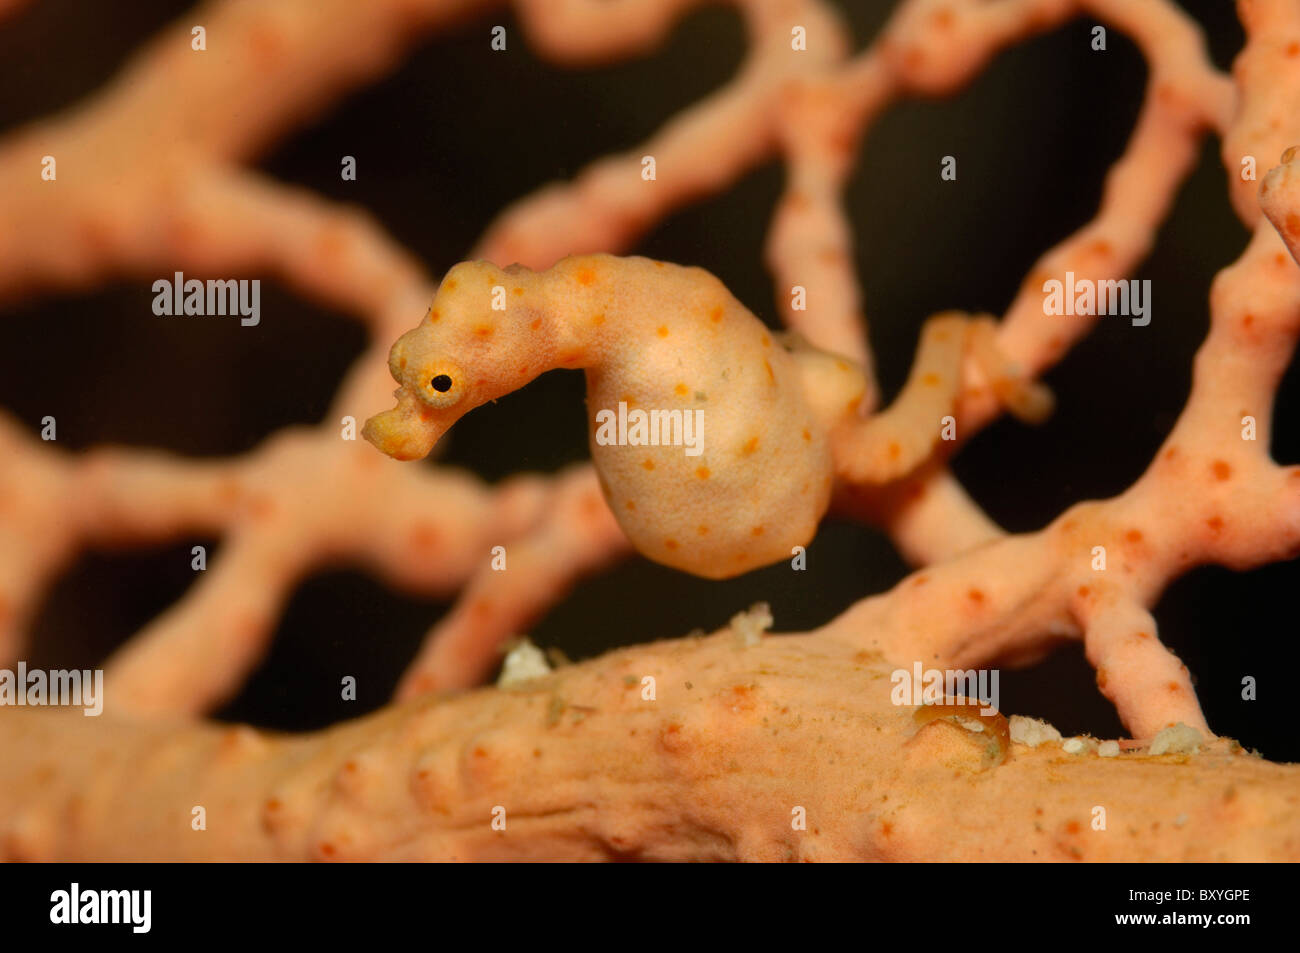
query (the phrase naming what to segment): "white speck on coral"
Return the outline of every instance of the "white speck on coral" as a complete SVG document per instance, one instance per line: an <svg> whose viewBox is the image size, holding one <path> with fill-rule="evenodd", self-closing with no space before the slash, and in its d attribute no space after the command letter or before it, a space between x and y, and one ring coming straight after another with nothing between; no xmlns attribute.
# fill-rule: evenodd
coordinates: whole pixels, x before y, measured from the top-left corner
<svg viewBox="0 0 1300 953"><path fill-rule="evenodd" d="M1149 749L1150 755L1161 755L1171 753L1196 753L1202 739L1199 732L1181 722L1161 730L1153 739Z"/></svg>
<svg viewBox="0 0 1300 953"><path fill-rule="evenodd" d="M768 604L764 602L756 603L747 610L736 614L730 621L730 627L741 647L751 647L760 645L763 633L773 625L774 620Z"/></svg>
<svg viewBox="0 0 1300 953"><path fill-rule="evenodd" d="M1086 748L1085 742L1080 738L1075 737L1064 741L1062 746L1064 751L1068 753L1075 754L1082 753Z"/></svg>
<svg viewBox="0 0 1300 953"><path fill-rule="evenodd" d="M552 671L542 650L532 643L526 636L515 643L506 655L501 673L497 682L498 688L508 688L547 675Z"/></svg>
<svg viewBox="0 0 1300 953"><path fill-rule="evenodd" d="M1120 749L1118 741L1112 740L1101 742L1096 753L1101 757L1114 757L1118 756Z"/></svg>
<svg viewBox="0 0 1300 953"><path fill-rule="evenodd" d="M1013 715L1008 719L1011 741L1031 747L1035 747L1045 742L1060 740L1061 736L1058 730L1045 721L1024 716Z"/></svg>

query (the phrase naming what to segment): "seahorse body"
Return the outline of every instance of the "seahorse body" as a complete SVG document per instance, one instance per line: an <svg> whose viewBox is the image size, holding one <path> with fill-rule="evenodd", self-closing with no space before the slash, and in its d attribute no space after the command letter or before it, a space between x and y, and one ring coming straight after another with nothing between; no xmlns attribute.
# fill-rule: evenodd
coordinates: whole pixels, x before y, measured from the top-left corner
<svg viewBox="0 0 1300 953"><path fill-rule="evenodd" d="M400 384L397 407L367 421L365 436L384 452L403 460L425 456L446 430L467 411L521 387L548 369L585 368L591 451L609 506L637 550L653 560L709 578L729 577L790 556L793 547L809 542L830 501L833 473L828 418L845 415L863 391L861 374L846 361L785 346L708 271L644 259L590 255L567 258L544 273L477 262L456 265L445 277L422 324L398 339L390 354L390 371ZM650 444L649 421L668 422L667 443ZM637 429L638 411L647 415L645 429ZM702 433L685 427L702 422Z"/></svg>

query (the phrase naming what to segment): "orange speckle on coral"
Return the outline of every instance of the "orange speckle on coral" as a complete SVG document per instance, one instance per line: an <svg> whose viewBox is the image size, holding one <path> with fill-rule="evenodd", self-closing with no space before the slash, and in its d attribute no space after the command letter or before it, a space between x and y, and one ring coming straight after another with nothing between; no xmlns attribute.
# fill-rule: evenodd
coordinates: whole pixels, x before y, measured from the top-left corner
<svg viewBox="0 0 1300 953"><path fill-rule="evenodd" d="M441 316L439 309L431 309L428 314L428 318L430 322L436 322L440 320Z"/></svg>
<svg viewBox="0 0 1300 953"><path fill-rule="evenodd" d="M1224 523L1223 519L1217 515L1206 519L1206 524L1212 531L1217 532L1223 529Z"/></svg>
<svg viewBox="0 0 1300 953"><path fill-rule="evenodd" d="M446 278L442 284L443 288L449 291L454 290L457 285L457 280L450 278Z"/></svg>
<svg viewBox="0 0 1300 953"><path fill-rule="evenodd" d="M542 318L538 318L531 321L530 328L533 330L537 330L541 328L542 322Z"/></svg>
<svg viewBox="0 0 1300 953"><path fill-rule="evenodd" d="M977 604L982 604L985 599L985 595L980 589L972 589L968 591L968 598L973 602Z"/></svg>
<svg viewBox="0 0 1300 953"><path fill-rule="evenodd" d="M711 473L708 467L702 466L696 469L696 476L700 479L707 479L710 477Z"/></svg>
<svg viewBox="0 0 1300 953"><path fill-rule="evenodd" d="M334 845L328 842L322 842L319 846L319 851L322 856L331 857L336 854L336 849Z"/></svg>
<svg viewBox="0 0 1300 953"><path fill-rule="evenodd" d="M524 294L524 290L521 286L512 288L512 293L516 296L521 296Z"/></svg>
<svg viewBox="0 0 1300 953"><path fill-rule="evenodd" d="M896 442L891 441L887 447L887 454L890 460L897 460L901 457L902 449L900 445Z"/></svg>
<svg viewBox="0 0 1300 953"><path fill-rule="evenodd" d="M700 525L697 529L698 535L703 536L708 535L710 531L709 527L705 525Z"/></svg>
<svg viewBox="0 0 1300 953"><path fill-rule="evenodd" d="M652 458L648 458L644 460L642 465L645 470L650 471L655 470L655 464Z"/></svg>
<svg viewBox="0 0 1300 953"><path fill-rule="evenodd" d="M625 508L629 511L635 511L636 507L635 502L629 499L625 504Z"/></svg>
<svg viewBox="0 0 1300 953"><path fill-rule="evenodd" d="M679 396L687 396L689 393L689 388L683 383L678 383L674 389L674 393Z"/></svg>
<svg viewBox="0 0 1300 953"><path fill-rule="evenodd" d="M811 440L811 431L807 428L803 428L802 433L802 437L806 442Z"/></svg>
<svg viewBox="0 0 1300 953"><path fill-rule="evenodd" d="M223 478L217 486L217 497L220 502L227 505L232 505L238 501L242 493L242 488L238 481L232 478Z"/></svg>
<svg viewBox="0 0 1300 953"><path fill-rule="evenodd" d="M665 546L670 550L675 550L679 547L679 543L675 539L669 538L665 540Z"/></svg>
<svg viewBox="0 0 1300 953"><path fill-rule="evenodd" d="M1250 328L1254 321L1254 316L1251 314L1247 314L1242 317L1241 323L1243 328Z"/></svg>
<svg viewBox="0 0 1300 953"><path fill-rule="evenodd" d="M771 339L768 334L764 333L761 338L761 342L762 346L766 348L771 346Z"/></svg>
<svg viewBox="0 0 1300 953"><path fill-rule="evenodd" d="M1125 534L1125 538L1128 542L1135 543L1142 541L1143 537L1142 533L1136 529L1131 529Z"/></svg>
<svg viewBox="0 0 1300 953"><path fill-rule="evenodd" d="M664 338L668 336L669 332L667 327L662 325L657 328L656 332L659 337Z"/></svg>
<svg viewBox="0 0 1300 953"><path fill-rule="evenodd" d="M937 386L942 382L942 378L938 374L931 372L926 372L921 379L922 383L926 386Z"/></svg>
<svg viewBox="0 0 1300 953"><path fill-rule="evenodd" d="M751 455L757 450L759 443L759 438L756 436L752 436L741 446L741 454L745 456Z"/></svg>
<svg viewBox="0 0 1300 953"><path fill-rule="evenodd" d="M576 279L580 285L588 286L594 283L596 279L596 275L592 269L584 267L579 269L576 273Z"/></svg>
<svg viewBox="0 0 1300 953"><path fill-rule="evenodd" d="M1181 686L1177 682L1171 681L1166 686L1168 691L1173 692L1178 692L1181 690Z"/></svg>
<svg viewBox="0 0 1300 953"><path fill-rule="evenodd" d="M1090 594L1090 588L1085 585L1081 585L1077 591L1077 595L1081 598L1087 598Z"/></svg>
<svg viewBox="0 0 1300 953"><path fill-rule="evenodd" d="M437 545L440 539L440 535L436 527L427 523L419 523L412 528L410 538L412 547L419 549L428 549Z"/></svg>
<svg viewBox="0 0 1300 953"><path fill-rule="evenodd" d="M493 326L489 325L478 325L473 329L474 333L477 337L486 339L492 336L495 330Z"/></svg>
<svg viewBox="0 0 1300 953"><path fill-rule="evenodd" d="M1138 639L1146 640L1152 637L1150 633L1144 631L1140 631L1135 634Z"/></svg>
<svg viewBox="0 0 1300 953"><path fill-rule="evenodd" d="M1231 476L1231 467L1226 461L1216 460L1212 465L1213 472L1216 479L1220 481L1227 481Z"/></svg>
<svg viewBox="0 0 1300 953"><path fill-rule="evenodd" d="M886 821L882 822L880 830L883 837L888 837L892 834L893 828L892 823Z"/></svg>
<svg viewBox="0 0 1300 953"><path fill-rule="evenodd" d="M1067 823L1065 828L1067 833L1072 834L1078 834L1081 829L1079 824L1076 820L1072 820Z"/></svg>
<svg viewBox="0 0 1300 953"><path fill-rule="evenodd" d="M600 326L604 324L606 319L604 312L601 312L594 315L592 319L592 324L595 326Z"/></svg>
<svg viewBox="0 0 1300 953"><path fill-rule="evenodd" d="M764 366L767 372L769 379L772 384L776 384L776 378L773 370L769 362L764 358Z"/></svg>
<svg viewBox="0 0 1300 953"><path fill-rule="evenodd" d="M710 312L710 318L714 323L721 322L723 318L723 308L720 306L715 306Z"/></svg>
<svg viewBox="0 0 1300 953"><path fill-rule="evenodd" d="M760 525L754 527L751 531L751 535L755 537L763 536L765 530L764 526Z"/></svg>

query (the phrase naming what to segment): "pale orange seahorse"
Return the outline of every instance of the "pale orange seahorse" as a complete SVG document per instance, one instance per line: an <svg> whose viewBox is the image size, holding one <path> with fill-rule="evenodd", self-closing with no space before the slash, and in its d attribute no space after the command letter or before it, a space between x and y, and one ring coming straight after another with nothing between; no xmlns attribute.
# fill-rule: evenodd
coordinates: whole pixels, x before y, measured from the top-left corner
<svg viewBox="0 0 1300 953"><path fill-rule="evenodd" d="M904 476L932 452L958 394L961 361L969 349L1010 404L1031 416L1046 410L1043 393L1003 372L992 344L992 321L948 313L927 321L909 383L893 406L872 418L859 413L866 383L860 366L784 335L774 335L709 272L638 257L588 255L566 258L545 272L469 261L448 271L423 321L393 344L389 369L398 383L397 406L368 420L363 435L386 454L406 461L423 457L464 413L525 385L546 370L585 368L591 452L609 505L632 544L648 558L701 576L723 579L791 556L793 547L808 544L829 504L835 479L879 484Z"/></svg>

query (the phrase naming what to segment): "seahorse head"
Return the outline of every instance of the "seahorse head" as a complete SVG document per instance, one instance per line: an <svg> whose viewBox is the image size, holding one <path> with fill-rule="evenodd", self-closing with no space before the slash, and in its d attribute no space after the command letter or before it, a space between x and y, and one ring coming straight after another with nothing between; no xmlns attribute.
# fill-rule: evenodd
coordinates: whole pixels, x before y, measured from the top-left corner
<svg viewBox="0 0 1300 953"><path fill-rule="evenodd" d="M362 435L384 453L402 461L425 457L447 430L467 412L523 386L547 368L537 357L542 317L533 303L536 274L516 265L503 270L483 261L457 264L448 272L421 323L397 339L389 354L389 371L398 383L396 407L368 419Z"/></svg>

